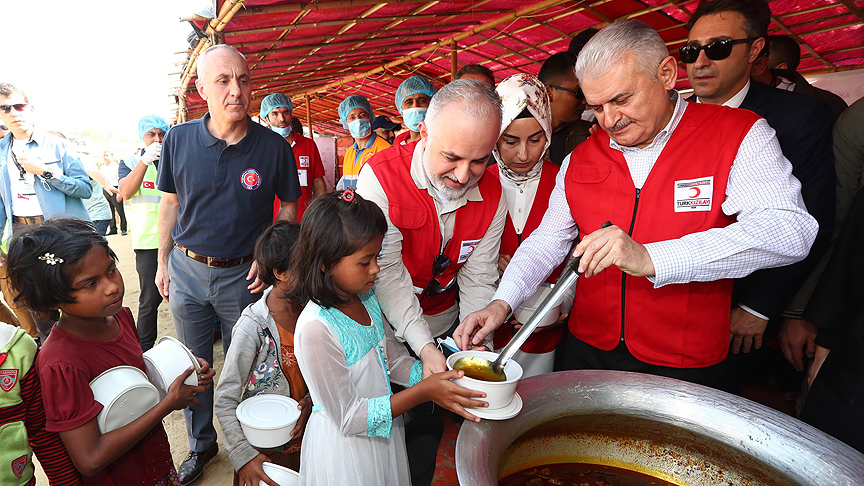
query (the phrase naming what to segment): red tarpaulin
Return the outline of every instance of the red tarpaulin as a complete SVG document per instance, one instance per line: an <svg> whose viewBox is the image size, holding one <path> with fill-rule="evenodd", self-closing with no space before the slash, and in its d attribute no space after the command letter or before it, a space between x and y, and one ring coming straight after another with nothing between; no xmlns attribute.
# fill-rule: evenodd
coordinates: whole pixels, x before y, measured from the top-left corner
<svg viewBox="0 0 864 486"><path fill-rule="evenodd" d="M394 102L394 92L403 79L416 74L427 76L440 86L450 80L454 45L458 67L476 63L492 69L498 81L518 72L537 73L543 61L554 53L566 50L572 36L588 27L600 28L615 20L634 17L655 27L674 56L686 41L687 31L684 26L699 1L666 0L534 1L492 0L469 1L459 0L432 1L424 0L329 0L310 2L266 0L218 1L219 18L194 22L212 36L198 44L180 78L178 120L200 118L207 106L194 89L194 58L213 41L234 45L247 57L253 76L253 114L266 94L281 91L293 99L296 115L306 124L306 95L309 99L314 131L345 136L335 108L341 100L352 94L365 94L376 112L400 120ZM801 72L826 72L864 67L864 0L776 0L770 2L773 18L769 33L793 35L802 46ZM689 86L683 67L679 75L678 88Z"/></svg>

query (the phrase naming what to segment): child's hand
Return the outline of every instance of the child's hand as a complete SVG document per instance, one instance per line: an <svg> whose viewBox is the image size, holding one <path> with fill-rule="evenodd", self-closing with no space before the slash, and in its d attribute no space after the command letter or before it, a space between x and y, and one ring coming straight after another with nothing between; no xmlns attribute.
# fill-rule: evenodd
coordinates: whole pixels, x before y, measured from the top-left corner
<svg viewBox="0 0 864 486"><path fill-rule="evenodd" d="M185 379L189 377L195 370L191 366L176 378L170 386L164 400L170 405L172 410L179 410L187 407L190 402L196 405L200 405L200 400L194 396L195 394L204 392L207 388L206 386L191 386L184 383Z"/></svg>
<svg viewBox="0 0 864 486"><path fill-rule="evenodd" d="M199 386L204 386L202 387L209 388L212 384L213 378L215 375L215 370L211 368L208 362L204 359L199 357L195 357L201 369L198 372L198 380Z"/></svg>
<svg viewBox="0 0 864 486"><path fill-rule="evenodd" d="M458 414L471 421L480 422L479 418L464 409L470 407L476 408L489 406L487 402L471 398L485 398L486 393L465 388L449 380L460 378L465 375L463 371L452 370L434 374L414 386L424 386L428 399L453 412Z"/></svg>
<svg viewBox="0 0 864 486"><path fill-rule="evenodd" d="M269 456L259 453L258 455L246 464L238 471L239 481L239 486L258 486L260 481L262 481L268 485L273 486L280 486L270 478L269 478L263 470L262 464L265 462L270 462Z"/></svg>
<svg viewBox="0 0 864 486"><path fill-rule="evenodd" d="M301 411L301 414L294 428L291 432L292 438L291 443L301 439L305 430L306 425L311 414L313 405L310 397L305 397L299 401L298 407Z"/></svg>

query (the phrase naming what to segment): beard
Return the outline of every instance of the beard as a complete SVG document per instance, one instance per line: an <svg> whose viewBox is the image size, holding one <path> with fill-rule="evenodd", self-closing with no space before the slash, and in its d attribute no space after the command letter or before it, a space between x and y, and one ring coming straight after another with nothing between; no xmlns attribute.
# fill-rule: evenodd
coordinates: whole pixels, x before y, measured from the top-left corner
<svg viewBox="0 0 864 486"><path fill-rule="evenodd" d="M457 188L451 187L443 179L448 179L455 182L459 182L452 174L446 173L441 176L436 175L430 170L429 157L428 151L424 150L423 157L423 167L428 179L435 189L449 199L458 199L462 197L471 189L478 185L480 177L471 174L468 183L461 187Z"/></svg>

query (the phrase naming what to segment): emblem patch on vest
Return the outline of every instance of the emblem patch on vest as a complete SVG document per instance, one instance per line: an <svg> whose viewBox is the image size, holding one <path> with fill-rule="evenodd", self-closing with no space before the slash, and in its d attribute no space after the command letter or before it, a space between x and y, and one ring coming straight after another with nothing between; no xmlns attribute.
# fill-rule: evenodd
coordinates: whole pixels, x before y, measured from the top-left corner
<svg viewBox="0 0 864 486"><path fill-rule="evenodd" d="M25 454L13 460L11 463L12 472L16 477L21 478L23 474L27 464L27 455Z"/></svg>
<svg viewBox="0 0 864 486"><path fill-rule="evenodd" d="M18 369L7 369L3 370L0 370L0 389L7 392L13 388L17 382L18 378Z"/></svg>
<svg viewBox="0 0 864 486"><path fill-rule="evenodd" d="M252 191L256 189L260 186L261 182L261 177L258 171L252 168L249 168L244 171L241 176L241 183L245 189Z"/></svg>
<svg viewBox="0 0 864 486"><path fill-rule="evenodd" d="M306 168L310 167L310 160L309 156L299 156L299 166L302 168Z"/></svg>
<svg viewBox="0 0 864 486"><path fill-rule="evenodd" d="M674 210L676 213L685 212L712 211L714 176L709 176L696 179L674 181Z"/></svg>
<svg viewBox="0 0 864 486"><path fill-rule="evenodd" d="M475 240L462 240L460 248L460 252L457 263L464 263L470 256L476 248L480 241L480 238Z"/></svg>
<svg viewBox="0 0 864 486"><path fill-rule="evenodd" d="M142 187L146 189L156 189L155 184L154 182L150 181L143 181L142 183Z"/></svg>

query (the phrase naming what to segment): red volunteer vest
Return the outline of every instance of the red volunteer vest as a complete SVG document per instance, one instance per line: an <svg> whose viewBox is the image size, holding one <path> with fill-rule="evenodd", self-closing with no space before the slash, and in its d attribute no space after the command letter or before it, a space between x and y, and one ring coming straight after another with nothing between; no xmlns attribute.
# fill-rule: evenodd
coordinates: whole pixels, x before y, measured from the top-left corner
<svg viewBox="0 0 864 486"><path fill-rule="evenodd" d="M394 146L373 156L367 163L371 165L387 197L390 222L399 229L402 235L402 260L411 276L414 288L426 289L432 279L433 263L443 243L447 243L444 253L451 261L449 268L436 278L443 287L450 285L476 245L485 235L497 210L501 195L501 186L497 179L492 177L481 177L478 185L483 201L468 201L466 205L456 210L453 238L448 242L443 242L434 201L426 189L418 189L410 174L410 167L415 144ZM435 315L452 307L456 302L455 282L450 290L435 296L426 296L421 303L424 314ZM417 299L421 297L421 293L416 293Z"/></svg>
<svg viewBox="0 0 864 486"><path fill-rule="evenodd" d="M549 162L544 162L538 187L521 236L521 240L515 229L512 219L508 213L501 245L500 253L512 256L518 247L539 225L548 207L550 197L554 188L559 167ZM562 327L537 329L519 349L525 352L541 354L553 351L559 343L564 331ZM515 327L506 323L495 331L493 343L496 349L503 348L516 333ZM546 281L554 284L563 268L563 263L554 270ZM497 164L486 169L500 181L500 172Z"/></svg>
<svg viewBox="0 0 864 486"><path fill-rule="evenodd" d="M630 233L633 239L642 244L679 238L685 235L735 223L735 216L726 216L721 209L731 167L742 140L759 117L748 111L688 102L684 115L638 194L622 152L609 148L609 135L601 130L574 149L566 176L565 187L567 201L581 234L588 234L598 229L607 220ZM612 350L623 339L633 356L650 364L680 368L693 368L714 365L725 359L729 344L732 279L672 285L655 289L649 279L627 276L614 265L598 275L578 281L576 295L569 321L569 329L579 339L602 350ZM680 207L693 206L707 208L710 202L710 210L680 211ZM709 191L706 182L713 175L713 190Z"/></svg>

